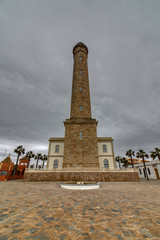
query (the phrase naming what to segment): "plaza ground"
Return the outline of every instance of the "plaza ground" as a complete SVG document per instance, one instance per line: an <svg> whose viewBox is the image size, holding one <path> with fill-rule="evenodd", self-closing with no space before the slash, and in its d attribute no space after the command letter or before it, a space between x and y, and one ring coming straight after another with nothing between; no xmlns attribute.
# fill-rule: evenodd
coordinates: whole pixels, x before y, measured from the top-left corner
<svg viewBox="0 0 160 240"><path fill-rule="evenodd" d="M80 191L74 190L66 190L59 187L61 183L49 182L32 182L14 181L0 182L0 240L38 239L41 240L58 239L62 240L93 239L109 239L113 240L132 239L160 239L160 180L144 181L133 183L118 182L110 183L112 182L101 183L101 189Z"/></svg>

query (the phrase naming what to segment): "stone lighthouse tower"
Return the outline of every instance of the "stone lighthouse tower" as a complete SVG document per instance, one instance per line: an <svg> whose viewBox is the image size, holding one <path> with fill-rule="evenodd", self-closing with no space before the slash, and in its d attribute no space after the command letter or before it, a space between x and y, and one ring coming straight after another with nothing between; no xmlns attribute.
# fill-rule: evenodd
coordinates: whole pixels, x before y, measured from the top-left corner
<svg viewBox="0 0 160 240"><path fill-rule="evenodd" d="M97 132L97 127L96 129L98 123L96 119L92 119L91 115L90 92L89 87L88 66L87 62L88 54L88 49L84 43L78 42L73 49L73 56L74 60L73 73L72 89L71 106L70 119L66 119L66 121L64 121L65 129L64 149L64 153L63 168L67 168L86 169L90 168L91 169L98 169L99 167L98 155Z"/></svg>
<svg viewBox="0 0 160 240"><path fill-rule="evenodd" d="M110 137L97 137L97 126L98 122L94 119L92 119L91 111L90 94L89 86L88 67L87 58L88 60L88 49L86 45L80 42L74 46L73 51L73 69L72 90L71 103L70 118L64 121L65 131L65 137L50 137L49 142L47 168L49 171L60 172L65 172L63 176L69 172L76 173L75 177L78 177L77 172L87 172L112 171L115 169L114 156L113 143L113 139ZM73 178L68 175L67 179Z"/></svg>
<svg viewBox="0 0 160 240"><path fill-rule="evenodd" d="M72 88L71 105L70 118L64 121L65 131L65 137L50 137L49 142L48 155L46 171L26 172L24 178L30 181L138 181L138 173L134 172L120 171L119 173L115 172L115 166L113 142L112 137L97 137L97 126L98 122L92 118L91 113L90 92L89 87L88 66L87 62L88 54L88 49L86 45L80 42L73 47L73 71Z"/></svg>

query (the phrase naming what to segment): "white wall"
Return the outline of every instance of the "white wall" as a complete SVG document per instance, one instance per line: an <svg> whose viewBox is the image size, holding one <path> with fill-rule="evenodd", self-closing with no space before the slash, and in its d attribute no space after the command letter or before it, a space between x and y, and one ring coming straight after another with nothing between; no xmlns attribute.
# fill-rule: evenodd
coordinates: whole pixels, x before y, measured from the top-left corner
<svg viewBox="0 0 160 240"><path fill-rule="evenodd" d="M58 170L62 170L63 161L64 151L64 142L54 141L52 143L52 140L49 144L48 161L47 165L48 169L49 170L54 171ZM98 143L98 152L99 158L100 170L105 171L110 170L114 170L115 168L114 155L112 146L112 142L110 141L103 141ZM104 160L107 159L109 164L109 168L104 168ZM58 163L58 168L55 169L54 166L54 160L56 160L57 158L59 165ZM59 151L57 154L55 151L56 145L59 145ZM103 145L106 145L107 147L107 152L103 152Z"/></svg>
<svg viewBox="0 0 160 240"><path fill-rule="evenodd" d="M47 163L48 170L56 171L57 170L62 170L63 159L64 151L64 142L60 142L56 141L58 142L53 141L55 142L50 142L49 145L48 160L48 165ZM58 168L54 168L54 160L58 159L56 160L58 160ZM57 145L59 145L59 152L55 152L56 146Z"/></svg>
<svg viewBox="0 0 160 240"><path fill-rule="evenodd" d="M110 156L103 157L99 156L99 160L100 168L101 171L114 170L114 168L113 157L108 157ZM104 168L104 160L107 159L109 164L109 168L107 169L108 168Z"/></svg>
<svg viewBox="0 0 160 240"><path fill-rule="evenodd" d="M98 142L98 152L99 158L100 170L105 171L109 170L113 170L115 169L114 156L113 150L112 147L112 142L110 141L101 141L103 142ZM109 168L107 169L108 168L104 168L104 160L107 159L109 163ZM103 152L103 145L106 145L107 147L107 152Z"/></svg>
<svg viewBox="0 0 160 240"><path fill-rule="evenodd" d="M108 155L106 156L110 155L113 155L112 146L112 142L107 142L109 141L105 142L99 142L98 145L98 155ZM107 147L107 151L105 154L103 151L103 145L106 145Z"/></svg>
<svg viewBox="0 0 160 240"><path fill-rule="evenodd" d="M152 165L148 165L146 164L147 173L150 180L151 179L157 179L157 177L154 169L157 168L159 175L160 178L160 164L155 165L157 166ZM138 173L140 178L145 178L143 168L145 167L143 166L138 166L137 169L138 169ZM148 169L148 167L150 170L150 175ZM142 173L141 175L139 169L141 169L141 173Z"/></svg>
<svg viewBox="0 0 160 240"><path fill-rule="evenodd" d="M64 157L50 157L49 159L48 170L54 171L58 170L62 170L63 158ZM54 168L54 160L58 160L58 168Z"/></svg>
<svg viewBox="0 0 160 240"><path fill-rule="evenodd" d="M64 143L62 142L51 142L50 145L51 143L50 150L50 155L49 153L50 157L52 155L56 156L54 155L58 156L62 155L60 156L64 155ZM56 145L59 145L59 152L57 153L56 154L55 149Z"/></svg>

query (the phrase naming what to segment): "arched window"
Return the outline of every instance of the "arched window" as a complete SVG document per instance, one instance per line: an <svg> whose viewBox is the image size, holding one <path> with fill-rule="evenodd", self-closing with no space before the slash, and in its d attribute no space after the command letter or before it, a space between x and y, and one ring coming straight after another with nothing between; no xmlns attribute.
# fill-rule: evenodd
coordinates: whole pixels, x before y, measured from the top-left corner
<svg viewBox="0 0 160 240"><path fill-rule="evenodd" d="M104 168L109 168L109 163L107 159L105 159L104 162Z"/></svg>
<svg viewBox="0 0 160 240"><path fill-rule="evenodd" d="M56 160L58 159L54 160L54 168L58 168L58 160Z"/></svg>

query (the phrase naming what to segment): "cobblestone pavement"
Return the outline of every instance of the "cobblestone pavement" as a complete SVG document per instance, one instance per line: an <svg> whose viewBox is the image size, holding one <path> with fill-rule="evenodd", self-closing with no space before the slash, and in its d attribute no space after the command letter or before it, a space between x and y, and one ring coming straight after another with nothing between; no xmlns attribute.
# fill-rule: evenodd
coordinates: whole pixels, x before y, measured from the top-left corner
<svg viewBox="0 0 160 240"><path fill-rule="evenodd" d="M86 240L109 239L113 240L134 239L160 239L160 181L156 181L129 183L101 183L101 188L96 190L87 190L83 191L60 189L60 183L48 182L41 183L21 182L0 182L0 239L3 240L10 239L8 240L30 239L47 240L51 239L70 240L84 239Z"/></svg>

